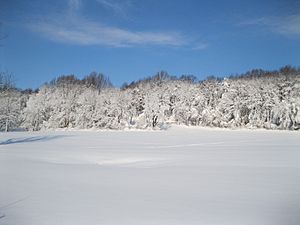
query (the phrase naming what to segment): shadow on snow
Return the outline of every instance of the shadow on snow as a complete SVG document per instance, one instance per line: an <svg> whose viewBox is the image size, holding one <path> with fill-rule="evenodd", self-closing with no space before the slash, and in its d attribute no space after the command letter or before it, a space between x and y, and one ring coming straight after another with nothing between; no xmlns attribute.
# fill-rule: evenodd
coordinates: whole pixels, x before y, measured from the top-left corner
<svg viewBox="0 0 300 225"><path fill-rule="evenodd" d="M8 139L4 141L0 142L0 145L5 145L21 143L28 143L40 141L49 141L55 139L66 137L68 135L57 135L53 136L38 136L22 138L14 138Z"/></svg>

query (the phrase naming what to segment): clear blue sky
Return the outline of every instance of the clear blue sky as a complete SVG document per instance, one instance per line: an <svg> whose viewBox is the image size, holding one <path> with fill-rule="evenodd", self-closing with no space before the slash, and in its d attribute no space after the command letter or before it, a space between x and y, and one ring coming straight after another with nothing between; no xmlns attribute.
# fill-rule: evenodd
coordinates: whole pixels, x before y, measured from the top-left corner
<svg viewBox="0 0 300 225"><path fill-rule="evenodd" d="M270 69L276 69L287 64L299 67L300 53L300 0L251 0L246 1L238 0L212 0L208 1L194 0L53 0L49 1L39 0L0 0L0 10L1 34L7 35L5 39L1 40L0 55L1 62L0 69L13 73L18 87L25 88L35 88L59 75L75 74L79 79L93 71L101 72L108 76L115 85L120 86L124 81L128 82L154 74L161 70L167 70L171 75L193 74L202 79L209 75L221 76L239 73L255 68Z"/></svg>

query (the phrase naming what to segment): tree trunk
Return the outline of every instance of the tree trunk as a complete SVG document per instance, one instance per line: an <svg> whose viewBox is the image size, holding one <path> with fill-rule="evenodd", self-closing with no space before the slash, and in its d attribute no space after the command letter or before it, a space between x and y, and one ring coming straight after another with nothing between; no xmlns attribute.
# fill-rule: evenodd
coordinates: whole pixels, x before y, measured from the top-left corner
<svg viewBox="0 0 300 225"><path fill-rule="evenodd" d="M8 127L9 123L9 119L8 118L6 119L5 132L9 132L8 131L9 125Z"/></svg>

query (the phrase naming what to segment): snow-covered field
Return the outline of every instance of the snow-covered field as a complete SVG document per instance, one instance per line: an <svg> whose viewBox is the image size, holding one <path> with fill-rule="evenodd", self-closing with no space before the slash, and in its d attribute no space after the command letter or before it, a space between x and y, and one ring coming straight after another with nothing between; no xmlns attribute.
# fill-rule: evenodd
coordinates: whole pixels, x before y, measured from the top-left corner
<svg viewBox="0 0 300 225"><path fill-rule="evenodd" d="M230 130L174 127L167 131L67 131L27 133L23 132L7 133L0 133L0 225L6 225L158 225L202 225L300 225L300 132L251 130Z"/></svg>

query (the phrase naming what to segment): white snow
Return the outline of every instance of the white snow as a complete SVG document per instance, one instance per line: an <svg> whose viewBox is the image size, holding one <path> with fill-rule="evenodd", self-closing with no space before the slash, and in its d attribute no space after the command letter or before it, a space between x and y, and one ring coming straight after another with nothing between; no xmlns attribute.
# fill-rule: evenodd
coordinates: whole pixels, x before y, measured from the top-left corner
<svg viewBox="0 0 300 225"><path fill-rule="evenodd" d="M99 131L64 131L0 133L0 225L7 225L123 225L246 225L300 225L300 132L253 130L231 130L199 128L174 127L166 131Z"/></svg>

